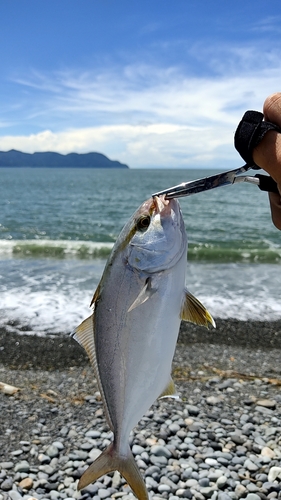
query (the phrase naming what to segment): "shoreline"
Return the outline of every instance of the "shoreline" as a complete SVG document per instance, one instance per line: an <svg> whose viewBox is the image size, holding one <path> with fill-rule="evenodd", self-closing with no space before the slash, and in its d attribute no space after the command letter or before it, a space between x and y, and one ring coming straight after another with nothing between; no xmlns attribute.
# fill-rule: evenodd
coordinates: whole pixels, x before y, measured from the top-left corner
<svg viewBox="0 0 281 500"><path fill-rule="evenodd" d="M11 369L56 370L63 370L70 367L81 367L89 365L89 360L83 349L74 339L67 335L40 336L28 334L18 334L10 332L2 328L0 332L0 364ZM267 351L277 351L281 349L281 320L271 322L265 321L241 321L233 319L216 319L217 328L209 330L189 323L182 322L179 335L177 350L185 346L202 346L203 351L207 351L206 345L211 345L220 352L223 346L241 351L243 357L243 350L254 351L260 350ZM206 352L206 361L208 357Z"/></svg>

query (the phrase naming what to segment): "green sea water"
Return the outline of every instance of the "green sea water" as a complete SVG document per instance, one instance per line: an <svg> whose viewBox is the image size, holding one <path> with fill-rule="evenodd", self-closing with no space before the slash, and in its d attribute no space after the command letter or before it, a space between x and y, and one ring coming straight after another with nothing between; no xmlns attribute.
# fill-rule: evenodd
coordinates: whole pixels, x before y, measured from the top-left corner
<svg viewBox="0 0 281 500"><path fill-rule="evenodd" d="M114 242L123 226L138 206L154 192L182 182L217 173L209 170L153 170L52 169L0 168L0 289L2 300L0 325L24 325L32 331L69 331L87 311L88 300L93 292ZM194 195L180 200L189 242L188 263L189 288L202 298L215 316L268 319L281 318L280 279L281 253L281 233L275 229L271 221L267 194L262 192L255 186L247 184L239 184Z"/></svg>

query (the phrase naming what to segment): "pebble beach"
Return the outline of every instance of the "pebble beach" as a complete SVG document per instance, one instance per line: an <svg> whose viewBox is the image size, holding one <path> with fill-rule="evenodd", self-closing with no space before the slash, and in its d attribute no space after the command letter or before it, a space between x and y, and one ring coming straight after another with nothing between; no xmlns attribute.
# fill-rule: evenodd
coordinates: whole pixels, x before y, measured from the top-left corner
<svg viewBox="0 0 281 500"><path fill-rule="evenodd" d="M179 394L179 400L168 399L157 401L141 420L130 436L132 450L146 483L150 498L177 500L182 498L219 500L238 499L257 500L281 497L281 321L269 322L225 320L217 320L217 329L208 331L190 324L182 324L173 365L173 375ZM73 339L62 335L50 336L18 335L2 330L0 334L0 406L1 410L0 429L0 500L89 499L121 498L127 500L134 498L130 489L118 472L104 477L77 493L77 482L85 469L111 441L112 435L105 420L101 399L92 369L84 352Z"/></svg>

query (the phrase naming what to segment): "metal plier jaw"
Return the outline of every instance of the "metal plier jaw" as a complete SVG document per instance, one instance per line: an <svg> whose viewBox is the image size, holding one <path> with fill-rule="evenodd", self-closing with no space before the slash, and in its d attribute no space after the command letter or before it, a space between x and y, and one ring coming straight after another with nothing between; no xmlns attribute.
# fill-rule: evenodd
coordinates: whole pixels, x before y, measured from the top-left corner
<svg viewBox="0 0 281 500"><path fill-rule="evenodd" d="M153 194L152 197L166 194L166 199L169 199L189 196L196 193L209 190L217 187L234 184L242 182L247 182L257 185L261 190L279 193L276 182L270 176L258 174L254 176L241 176L241 174L251 169L261 169L254 162L252 156L253 150L260 142L268 131L273 130L281 133L281 130L273 123L264 121L264 115L256 111L247 111L240 122L235 133L234 140L234 144L241 156L246 162L246 164L236 169L196 180L183 183L159 192Z"/></svg>

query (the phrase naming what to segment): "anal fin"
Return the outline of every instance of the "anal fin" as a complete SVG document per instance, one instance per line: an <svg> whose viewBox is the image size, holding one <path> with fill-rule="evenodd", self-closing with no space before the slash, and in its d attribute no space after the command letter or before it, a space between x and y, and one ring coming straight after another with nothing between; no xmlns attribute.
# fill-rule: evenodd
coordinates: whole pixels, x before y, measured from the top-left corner
<svg viewBox="0 0 281 500"><path fill-rule="evenodd" d="M170 379L167 385L164 390L160 395L158 398L159 399L170 397L175 399L179 399L173 379L170 376Z"/></svg>

